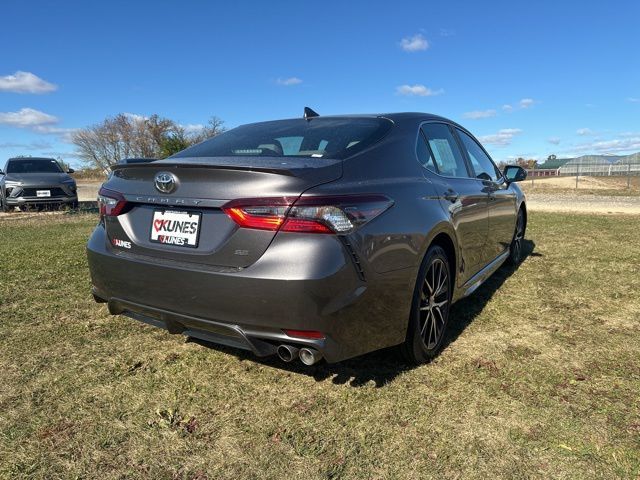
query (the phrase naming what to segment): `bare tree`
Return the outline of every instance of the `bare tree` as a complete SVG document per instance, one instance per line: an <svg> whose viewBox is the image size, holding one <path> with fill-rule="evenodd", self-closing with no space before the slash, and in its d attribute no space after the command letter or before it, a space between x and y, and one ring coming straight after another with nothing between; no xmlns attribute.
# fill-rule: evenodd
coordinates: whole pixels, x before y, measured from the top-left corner
<svg viewBox="0 0 640 480"><path fill-rule="evenodd" d="M144 158L165 158L194 144L216 135L224 131L223 121L216 117L212 117L204 128L187 133L184 127L172 120L155 115L148 117L143 117L125 114L119 114L114 117L107 118L102 122L77 131L73 135L72 140L77 148L77 152L81 159L91 166L106 171L113 165L125 158L139 157Z"/></svg>
<svg viewBox="0 0 640 480"><path fill-rule="evenodd" d="M211 116L206 126L201 130L192 134L190 139L191 145L195 144L216 136L226 131L226 127L224 127L224 121L216 116Z"/></svg>

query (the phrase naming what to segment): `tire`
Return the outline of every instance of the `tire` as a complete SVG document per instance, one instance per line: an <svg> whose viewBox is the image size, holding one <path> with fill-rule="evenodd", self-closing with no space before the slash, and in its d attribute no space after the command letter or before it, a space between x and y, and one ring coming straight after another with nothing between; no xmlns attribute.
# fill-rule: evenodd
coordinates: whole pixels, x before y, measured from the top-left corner
<svg viewBox="0 0 640 480"><path fill-rule="evenodd" d="M403 356L408 362L415 364L425 363L436 357L443 344L448 325L453 286L449 264L446 252L440 246L431 246L427 252L420 268L413 295L410 318L405 342L400 349Z"/></svg>
<svg viewBox="0 0 640 480"><path fill-rule="evenodd" d="M514 235L510 247L510 253L508 259L508 263L513 266L519 265L523 259L523 244L526 227L524 217L524 213L522 207L518 212Z"/></svg>

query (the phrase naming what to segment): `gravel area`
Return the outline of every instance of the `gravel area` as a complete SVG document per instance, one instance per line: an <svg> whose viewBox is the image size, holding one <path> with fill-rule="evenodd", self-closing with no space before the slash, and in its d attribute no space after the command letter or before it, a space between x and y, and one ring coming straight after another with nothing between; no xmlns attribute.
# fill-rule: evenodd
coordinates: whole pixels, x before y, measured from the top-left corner
<svg viewBox="0 0 640 480"><path fill-rule="evenodd" d="M530 211L550 211L584 213L613 214L640 214L640 196L623 196L585 195L565 193L527 193L527 206Z"/></svg>

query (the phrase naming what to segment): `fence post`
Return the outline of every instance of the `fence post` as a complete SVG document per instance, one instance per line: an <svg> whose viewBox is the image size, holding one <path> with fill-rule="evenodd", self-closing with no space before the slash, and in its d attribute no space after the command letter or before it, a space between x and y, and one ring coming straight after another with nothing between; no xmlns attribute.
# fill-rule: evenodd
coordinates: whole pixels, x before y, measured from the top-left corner
<svg viewBox="0 0 640 480"><path fill-rule="evenodd" d="M531 183L532 189L534 186L535 168L535 164L533 164L532 167Z"/></svg>
<svg viewBox="0 0 640 480"><path fill-rule="evenodd" d="M629 191L630 187L630 183L631 173L630 175L631 169L631 160L629 160L628 168L627 181L627 188Z"/></svg>
<svg viewBox="0 0 640 480"><path fill-rule="evenodd" d="M576 165L576 189L578 189L578 183L580 168L580 164L579 161Z"/></svg>

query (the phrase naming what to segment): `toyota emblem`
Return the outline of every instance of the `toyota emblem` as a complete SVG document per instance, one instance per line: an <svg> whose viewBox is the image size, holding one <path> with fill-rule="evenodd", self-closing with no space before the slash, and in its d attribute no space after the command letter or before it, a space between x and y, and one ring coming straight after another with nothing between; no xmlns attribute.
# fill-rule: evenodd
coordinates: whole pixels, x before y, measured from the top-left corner
<svg viewBox="0 0 640 480"><path fill-rule="evenodd" d="M155 177L155 186L158 191L165 194L172 193L175 189L177 185L177 181L176 177L172 174L167 172L158 172Z"/></svg>

